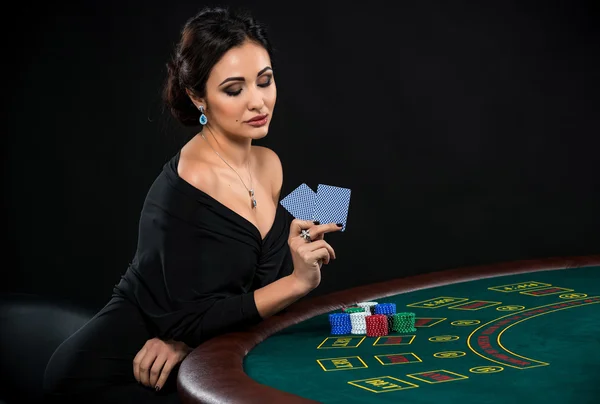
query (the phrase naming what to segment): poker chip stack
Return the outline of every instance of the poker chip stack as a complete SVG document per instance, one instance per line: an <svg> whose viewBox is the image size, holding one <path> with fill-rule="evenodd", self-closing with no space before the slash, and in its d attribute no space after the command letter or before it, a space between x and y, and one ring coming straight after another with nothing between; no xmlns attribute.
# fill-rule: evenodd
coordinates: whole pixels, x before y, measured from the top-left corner
<svg viewBox="0 0 600 404"><path fill-rule="evenodd" d="M374 307L379 303L375 302L362 302L357 304L358 307L362 307L370 314L374 314Z"/></svg>
<svg viewBox="0 0 600 404"><path fill-rule="evenodd" d="M396 304L394 303L381 303L374 306L374 314L378 314L391 315L396 313Z"/></svg>
<svg viewBox="0 0 600 404"><path fill-rule="evenodd" d="M341 313L333 313L329 314L329 319L331 327L331 334L336 335L348 334L363 335L374 337L388 335L393 332L404 333L409 333L416 332L415 323L415 313L406 312L400 313L396 312L396 303L361 302L356 304L356 306L344 307Z"/></svg>
<svg viewBox="0 0 600 404"><path fill-rule="evenodd" d="M370 314L366 310L361 312L357 312L349 313L351 325L351 334L365 334L367 330L366 323L366 319Z"/></svg>
<svg viewBox="0 0 600 404"><path fill-rule="evenodd" d="M346 313L332 313L328 315L331 327L331 334L336 335L348 334L351 332L352 328L350 320L350 314Z"/></svg>
<svg viewBox="0 0 600 404"><path fill-rule="evenodd" d="M392 315L392 331L402 333L416 332L415 323L415 313L397 313Z"/></svg>
<svg viewBox="0 0 600 404"><path fill-rule="evenodd" d="M370 337L383 336L388 335L388 317L384 314L373 314L375 315L366 316L366 335Z"/></svg>

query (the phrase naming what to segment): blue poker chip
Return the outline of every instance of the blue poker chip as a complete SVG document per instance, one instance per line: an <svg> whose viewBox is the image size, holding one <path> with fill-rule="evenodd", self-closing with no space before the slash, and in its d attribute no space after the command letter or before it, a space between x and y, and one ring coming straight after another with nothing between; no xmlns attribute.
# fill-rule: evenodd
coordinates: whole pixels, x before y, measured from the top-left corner
<svg viewBox="0 0 600 404"><path fill-rule="evenodd" d="M329 320L331 325L338 324L342 324L349 323L350 319L350 314L348 313L330 313L329 316Z"/></svg>
<svg viewBox="0 0 600 404"><path fill-rule="evenodd" d="M331 332L332 335L339 335L350 334L352 330L350 326L350 328L340 327L332 327Z"/></svg>
<svg viewBox="0 0 600 404"><path fill-rule="evenodd" d="M329 320L331 327L331 334L338 335L345 334L349 334L352 328L351 324L350 315L349 313L330 313L329 316Z"/></svg>
<svg viewBox="0 0 600 404"><path fill-rule="evenodd" d="M374 311L375 314L391 315L396 314L396 304L394 303L380 303L375 306Z"/></svg>

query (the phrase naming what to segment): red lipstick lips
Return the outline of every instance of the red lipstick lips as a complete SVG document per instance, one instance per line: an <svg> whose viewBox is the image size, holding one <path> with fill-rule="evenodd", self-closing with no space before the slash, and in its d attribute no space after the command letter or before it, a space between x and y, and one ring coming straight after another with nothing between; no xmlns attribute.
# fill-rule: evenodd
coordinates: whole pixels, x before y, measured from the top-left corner
<svg viewBox="0 0 600 404"><path fill-rule="evenodd" d="M255 127L259 127L265 125L267 122L268 115L267 114L264 114L256 116L255 117L245 122L246 123L250 125Z"/></svg>

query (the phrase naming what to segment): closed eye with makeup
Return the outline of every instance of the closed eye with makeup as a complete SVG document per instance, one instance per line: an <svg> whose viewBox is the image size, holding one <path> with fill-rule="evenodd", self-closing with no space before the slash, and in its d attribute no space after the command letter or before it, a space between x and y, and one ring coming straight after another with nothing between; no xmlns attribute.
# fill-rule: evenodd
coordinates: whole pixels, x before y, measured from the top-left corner
<svg viewBox="0 0 600 404"><path fill-rule="evenodd" d="M277 93L274 75L269 54L262 46L252 41L246 41L243 45L230 49L213 68L206 84L206 96L202 99L198 100L201 105L205 105L209 128L236 136L258 139L266 136L276 101Z"/></svg>
<svg viewBox="0 0 600 404"><path fill-rule="evenodd" d="M232 77L225 80L222 84L224 86L223 90L227 95L232 96L236 96L240 95L242 91L244 86L249 85L243 77ZM253 84L261 88L267 88L272 84L273 80L273 73L271 67L266 67L259 72L255 83L250 83L251 86ZM225 84L231 82L235 84L226 86Z"/></svg>

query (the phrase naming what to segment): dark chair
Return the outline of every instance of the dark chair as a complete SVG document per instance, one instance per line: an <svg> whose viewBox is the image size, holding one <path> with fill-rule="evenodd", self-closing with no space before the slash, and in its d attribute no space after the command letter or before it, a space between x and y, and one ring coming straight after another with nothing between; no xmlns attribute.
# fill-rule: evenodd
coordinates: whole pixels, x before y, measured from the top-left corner
<svg viewBox="0 0 600 404"><path fill-rule="evenodd" d="M42 402L43 392L43 376L46 365L55 349L66 339L93 317L94 311L65 302L61 302L40 296L27 294L3 293L0 297L0 403L12 404L19 403L37 403Z"/></svg>

